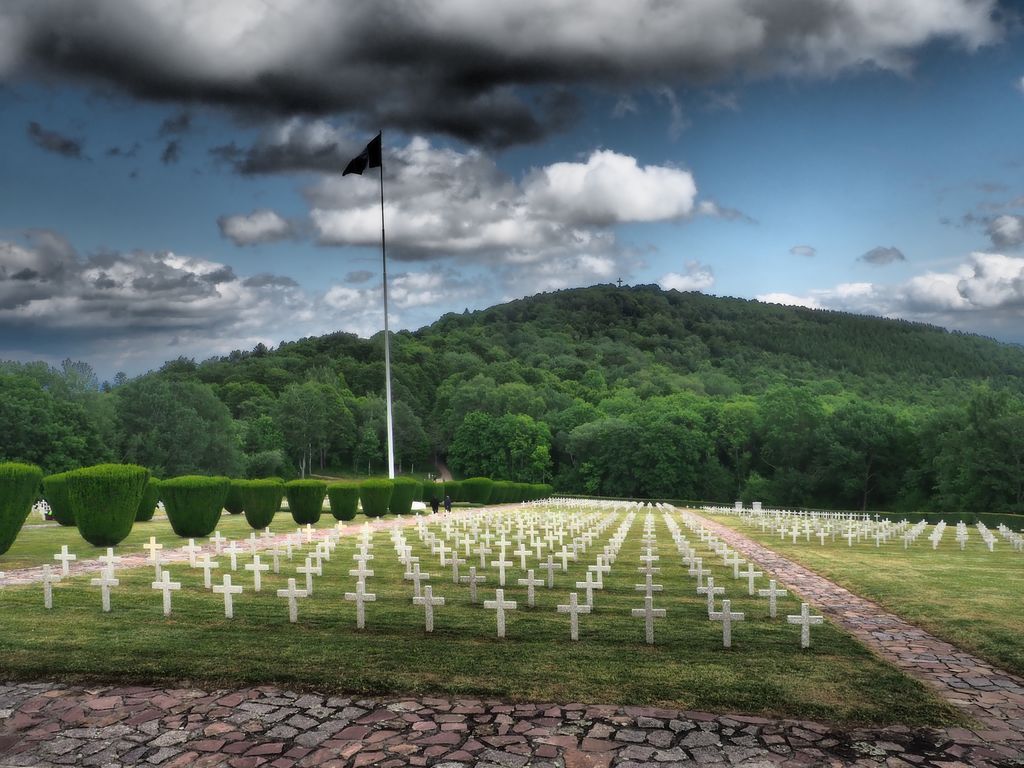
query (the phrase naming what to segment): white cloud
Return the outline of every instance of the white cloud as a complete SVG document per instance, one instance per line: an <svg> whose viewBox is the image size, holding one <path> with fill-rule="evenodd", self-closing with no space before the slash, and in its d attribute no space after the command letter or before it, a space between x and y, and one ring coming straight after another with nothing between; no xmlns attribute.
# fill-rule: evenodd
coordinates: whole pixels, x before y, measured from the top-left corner
<svg viewBox="0 0 1024 768"><path fill-rule="evenodd" d="M809 245L798 245L791 247L789 252L794 255L806 257L814 257L817 253L817 249Z"/></svg>
<svg viewBox="0 0 1024 768"><path fill-rule="evenodd" d="M1024 342L1024 258L989 252L975 252L953 270L946 272L925 272L896 285L866 282L841 284L832 288L816 289L802 295L783 293L765 293L756 298L764 302L838 310L923 321L951 328L993 334L1019 343Z"/></svg>
<svg viewBox="0 0 1024 768"><path fill-rule="evenodd" d="M697 261L688 261L685 265L685 271L681 273L667 273L658 280L659 285L665 290L690 291L704 291L714 286L714 277L712 268Z"/></svg>
<svg viewBox="0 0 1024 768"><path fill-rule="evenodd" d="M567 86L644 87L772 76L829 77L848 69L873 68L907 72L919 47L947 41L972 49L999 38L995 0L845 0L841 2L759 2L728 0L672 3L661 0L524 0L501 3L437 0L419 2L341 3L331 0L128 2L121 0L25 0L0 4L0 77L23 75L102 83L145 98L218 105L286 114L357 114L369 125L383 124L411 132L444 132L478 143L503 144L536 140L565 122L567 109L557 98L541 99L541 107L516 89L525 85L550 97Z"/></svg>
<svg viewBox="0 0 1024 768"><path fill-rule="evenodd" d="M987 232L994 246L998 248L1013 248L1024 243L1024 215L1003 214L996 217L987 223Z"/></svg>
<svg viewBox="0 0 1024 768"><path fill-rule="evenodd" d="M293 225L273 210L261 209L246 215L223 216L218 219L218 225L223 236L230 238L236 245L241 246L272 242L292 237L295 233Z"/></svg>

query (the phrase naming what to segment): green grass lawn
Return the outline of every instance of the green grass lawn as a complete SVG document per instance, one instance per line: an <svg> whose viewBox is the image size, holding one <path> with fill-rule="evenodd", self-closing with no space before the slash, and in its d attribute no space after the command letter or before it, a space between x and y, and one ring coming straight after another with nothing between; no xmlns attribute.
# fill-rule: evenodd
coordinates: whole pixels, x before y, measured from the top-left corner
<svg viewBox="0 0 1024 768"><path fill-rule="evenodd" d="M955 645L1018 675L1024 674L1024 553L1016 553L1002 540L990 554L973 526L967 548L961 552L955 538L955 526L947 528L937 551L926 538L934 528L930 525L910 548L904 551L902 539L876 548L872 539L851 546L837 536L836 542L827 541L823 547L813 535L810 543L802 539L796 544L748 525L731 516L708 516L717 521L734 528L783 555L807 567Z"/></svg>
<svg viewBox="0 0 1024 768"><path fill-rule="evenodd" d="M274 594L300 562L298 557L278 576L266 575L262 594L253 594L251 575L241 570L232 577L247 590L235 598L235 620L224 620L222 598L202 589L202 572L178 565L169 568L174 580L183 582L171 618L162 617L160 593L149 588L153 570L120 571L121 585L112 595L113 613L101 614L99 590L80 577L56 586L52 612L42 609L42 586L10 587L0 593L0 669L10 676L154 682L187 680L204 685L271 683L368 694L434 693L569 702L645 704L859 723L952 724L963 718L921 685L871 654L851 637L830 624L812 628L812 648L799 649L799 628L786 624L784 616L800 609L793 598L780 600L778 620L767 618L767 602L746 597L746 582L734 581L721 565L713 573L747 621L734 625L732 650L721 648L721 625L707 620L704 598L696 594L659 514L656 521L663 569L656 581L666 586L654 605L668 609L668 618L656 622L656 646L645 645L643 621L632 617L629 609L643 606L637 591L642 515L638 515L602 592L595 594L596 613L580 617L580 643L570 642L568 617L555 612L614 530L613 526L567 574L556 573L556 589L538 588L536 609L526 608L526 587L507 586L505 598L519 600L519 610L507 614L507 640L496 639L495 613L470 604L468 586L452 584L450 569L442 570L410 528L406 534L446 605L436 609L434 634L425 634L422 608L411 605L412 585L401 580L401 569L387 532L376 534L370 589L378 601L367 605L367 630L355 630L355 605L342 599L356 581L347 575L356 546L351 536L342 540L311 598L300 601L298 625L288 623L287 603ZM498 573L488 568L480 598L492 598ZM230 519L220 526L225 535L241 533ZM167 524L157 522L136 527L146 534ZM525 573L510 569L510 585ZM30 552L41 545L18 543Z"/></svg>

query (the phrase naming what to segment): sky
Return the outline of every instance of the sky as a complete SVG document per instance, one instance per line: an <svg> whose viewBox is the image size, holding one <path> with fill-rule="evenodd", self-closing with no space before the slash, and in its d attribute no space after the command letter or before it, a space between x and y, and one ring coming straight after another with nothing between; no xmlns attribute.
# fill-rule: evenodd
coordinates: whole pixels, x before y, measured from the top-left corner
<svg viewBox="0 0 1024 768"><path fill-rule="evenodd" d="M0 359L90 362L102 378L143 373L181 355L198 359L338 330L369 336L383 328L379 171L343 176L341 170L382 130L390 327L416 329L442 316L542 292L614 281L915 320L1024 344L1024 6L996 0L522 0L480 3L475 0L6 0L0 7Z"/></svg>

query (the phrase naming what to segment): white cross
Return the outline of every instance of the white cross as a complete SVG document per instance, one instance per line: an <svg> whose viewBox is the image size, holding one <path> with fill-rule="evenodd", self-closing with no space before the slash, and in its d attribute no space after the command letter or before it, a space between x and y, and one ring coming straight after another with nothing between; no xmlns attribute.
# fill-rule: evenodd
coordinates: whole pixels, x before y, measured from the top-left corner
<svg viewBox="0 0 1024 768"><path fill-rule="evenodd" d="M722 611L709 613L709 618L714 621L722 621L723 625L723 648L731 648L731 626L733 621L743 621L745 617L743 613L735 613L731 612L731 601L725 598L722 603Z"/></svg>
<svg viewBox="0 0 1024 768"><path fill-rule="evenodd" d="M469 568L469 575L460 577L460 582L469 583L471 603L477 603L477 584L485 581L486 577L482 575L478 576L474 565Z"/></svg>
<svg viewBox="0 0 1024 768"><path fill-rule="evenodd" d="M526 558L530 555L530 551L525 547L523 542L520 542L518 548L513 553L514 556L518 556L520 559L520 570L526 570Z"/></svg>
<svg viewBox="0 0 1024 768"><path fill-rule="evenodd" d="M705 574L709 572L703 568L702 557L696 557L690 567L689 574L695 576L697 581L698 586L702 586L703 584Z"/></svg>
<svg viewBox="0 0 1024 768"><path fill-rule="evenodd" d="M432 587L428 584L424 589L423 595L419 597L412 597L413 605L423 605L425 612L425 631L429 633L433 631L433 610L434 606L440 606L445 604L445 598L441 597L433 598L432 591Z"/></svg>
<svg viewBox="0 0 1024 768"><path fill-rule="evenodd" d="M653 584L653 574L649 572L645 574L645 583L635 585L635 591L644 591L646 596L653 596L652 593L658 591L662 591L664 587L660 584Z"/></svg>
<svg viewBox="0 0 1024 768"><path fill-rule="evenodd" d="M232 595L242 593L243 589L241 586L233 586L231 582L231 578L230 574L223 574L223 585L213 585L212 592L219 594L223 594L224 598L225 616L228 620L233 618L233 600Z"/></svg>
<svg viewBox="0 0 1024 768"><path fill-rule="evenodd" d="M544 585L544 580L534 578L534 570L530 568L527 572L527 578L521 578L516 582L521 586L527 586L528 590L527 592L528 598L527 603L530 608L535 607L535 587Z"/></svg>
<svg viewBox="0 0 1024 768"><path fill-rule="evenodd" d="M252 563L244 565L244 569L252 572L254 580L254 592L261 592L262 584L262 572L269 571L271 565L261 563L259 555L254 555L252 559Z"/></svg>
<svg viewBox="0 0 1024 768"><path fill-rule="evenodd" d="M42 570L43 574L42 579L44 590L44 606L47 610L52 609L52 584L60 582L61 580L60 576L54 575L50 565L43 565ZM0 579L4 575L0 572Z"/></svg>
<svg viewBox="0 0 1024 768"><path fill-rule="evenodd" d="M112 587L119 586L119 580L114 577L112 571L102 570L100 578L93 578L90 582L92 586L97 586L101 587L102 605L103 612L110 612L111 608L110 603L110 591Z"/></svg>
<svg viewBox="0 0 1024 768"><path fill-rule="evenodd" d="M763 576L763 573L755 570L753 563L748 563L745 571L740 572L740 577L746 577L748 581L748 596L754 596L756 591L754 582L757 577Z"/></svg>
<svg viewBox="0 0 1024 768"><path fill-rule="evenodd" d="M62 576L70 576L69 562L77 560L77 555L69 554L67 545L62 545L61 553L53 555L53 559L61 562L62 568Z"/></svg>
<svg viewBox="0 0 1024 768"><path fill-rule="evenodd" d="M739 577L739 566L745 562L738 554L733 553L723 557L723 562L726 567L732 566L733 570L733 578L738 579Z"/></svg>
<svg viewBox="0 0 1024 768"><path fill-rule="evenodd" d="M275 547L264 552L272 557L272 570L274 574L280 574L280 558L283 553L279 548Z"/></svg>
<svg viewBox="0 0 1024 768"><path fill-rule="evenodd" d="M656 555L647 554L640 557L639 560L646 566L651 567L653 563L660 560L660 557Z"/></svg>
<svg viewBox="0 0 1024 768"><path fill-rule="evenodd" d="M588 570L597 574L597 588L603 589L603 574L610 572L611 568L609 565L605 564L604 557L599 554L596 565L588 566Z"/></svg>
<svg viewBox="0 0 1024 768"><path fill-rule="evenodd" d="M464 552L467 559L471 556L471 547L475 542L473 538L467 533L463 537L460 542L461 546L464 548Z"/></svg>
<svg viewBox="0 0 1024 768"><path fill-rule="evenodd" d="M224 548L224 553L228 554L230 558L230 566L232 571L237 571L237 556L244 551L233 541L231 541L228 546Z"/></svg>
<svg viewBox="0 0 1024 768"><path fill-rule="evenodd" d="M497 567L499 570L499 586L504 588L506 581L506 568L514 564L510 561L504 559L504 555L502 555L502 559L491 562L491 567Z"/></svg>
<svg viewBox="0 0 1024 768"><path fill-rule="evenodd" d="M788 594L786 590L777 588L776 579L769 580L769 589L758 589L758 596L769 598L769 616L776 619L777 611L777 597L784 597Z"/></svg>
<svg viewBox="0 0 1024 768"><path fill-rule="evenodd" d="M143 545L143 549L149 553L149 559L151 563L158 566L160 561L159 552L164 549L163 545L157 543L155 537L151 536L147 544Z"/></svg>
<svg viewBox="0 0 1024 768"><path fill-rule="evenodd" d="M549 553L547 557L547 561L538 565L539 568L547 571L546 583L547 589L552 589L554 586L554 572L557 567L553 559L554 555Z"/></svg>
<svg viewBox="0 0 1024 768"><path fill-rule="evenodd" d="M494 551L482 541L476 546L475 553L479 556L480 568L482 569L486 567L486 558L485 556L490 554Z"/></svg>
<svg viewBox="0 0 1024 768"><path fill-rule="evenodd" d="M514 601L504 601L504 590L499 587L496 591L495 600L484 600L484 608L490 610L496 610L497 622L497 635L500 639L505 637L505 610L517 610L517 603Z"/></svg>
<svg viewBox="0 0 1024 768"><path fill-rule="evenodd" d="M214 544L215 548L215 554L220 555L223 543L227 540L221 535L219 529L213 533L215 534L209 539Z"/></svg>
<svg viewBox="0 0 1024 768"><path fill-rule="evenodd" d="M436 545L433 552L440 555L440 564L442 568L447 565L447 555L454 550L448 547L445 541L441 540Z"/></svg>
<svg viewBox="0 0 1024 768"><path fill-rule="evenodd" d="M196 546L195 540L190 538L187 545L181 548L181 551L187 554L189 559L190 567L196 568L196 554L201 551L201 547Z"/></svg>
<svg viewBox="0 0 1024 768"><path fill-rule="evenodd" d="M593 589L600 589L601 587L594 578L593 572L588 570L586 574L586 580L582 582L575 582L576 589L583 589L586 591L587 601L587 606L593 609Z"/></svg>
<svg viewBox="0 0 1024 768"><path fill-rule="evenodd" d="M360 563L359 567L355 569L351 569L348 571L348 575L357 577L358 582L364 584L366 578L375 575L373 570L366 569L364 564Z"/></svg>
<svg viewBox="0 0 1024 768"><path fill-rule="evenodd" d="M259 543L255 532L251 532L249 537L248 542L250 550L250 554L254 556L258 551L258 547Z"/></svg>
<svg viewBox="0 0 1024 768"><path fill-rule="evenodd" d="M289 604L289 619L290 623L297 623L297 599L307 597L310 593L306 590L296 589L296 582L294 578L289 578L287 589L277 590L277 596L282 597L287 599Z"/></svg>
<svg viewBox="0 0 1024 768"><path fill-rule="evenodd" d="M811 616L809 613L809 605L805 602L801 604L801 613L798 615L787 615L787 622L791 624L798 624L801 628L801 648L808 648L810 645L810 626L823 624L823 616Z"/></svg>
<svg viewBox="0 0 1024 768"><path fill-rule="evenodd" d="M365 602L372 602L376 600L376 594L365 592L365 583L361 580L357 582L356 592L345 592L345 600L356 602L357 616L357 629L365 629Z"/></svg>
<svg viewBox="0 0 1024 768"><path fill-rule="evenodd" d="M211 573L211 569L219 569L219 562L215 561L212 561L209 553L204 553L197 561L198 567L202 569L204 573L204 586L207 590L212 588Z"/></svg>
<svg viewBox="0 0 1024 768"><path fill-rule="evenodd" d="M568 559L576 560L575 552L568 551L564 545L563 545L560 551L555 555L560 558L562 562L561 569L563 573L568 571Z"/></svg>
<svg viewBox="0 0 1024 768"><path fill-rule="evenodd" d="M706 586L697 588L697 594L703 594L707 596L707 609L709 616L714 611L715 595L720 594L724 594L725 588L714 586L714 577L708 576Z"/></svg>
<svg viewBox="0 0 1024 768"><path fill-rule="evenodd" d="M404 573L404 579L413 581L414 585L414 596L417 597L421 596L421 581L428 580L430 579L430 574L421 572L419 568L419 563L414 563L412 571Z"/></svg>
<svg viewBox="0 0 1024 768"><path fill-rule="evenodd" d="M296 572L305 576L306 584L305 595L301 595L304 597L312 595L313 589L313 574L320 575L319 570L312 565L311 557L307 557L305 561L305 566L300 566L296 568Z"/></svg>
<svg viewBox="0 0 1024 768"><path fill-rule="evenodd" d="M578 641L579 638L578 615L590 613L592 609L589 605L579 605L576 591L569 594L569 605L557 605L556 610L560 613L570 613L570 636L572 641Z"/></svg>
<svg viewBox="0 0 1024 768"><path fill-rule="evenodd" d="M312 542L313 538L313 530L312 525L307 523L304 529L299 528L299 532L304 534L306 539L307 544Z"/></svg>
<svg viewBox="0 0 1024 768"><path fill-rule="evenodd" d="M171 592L176 591L181 589L181 582L172 582L170 573L166 570L162 572L161 578L151 583L154 590L162 590L163 594L163 615L166 617L171 615Z"/></svg>
<svg viewBox="0 0 1024 768"><path fill-rule="evenodd" d="M459 571L459 566L466 563L465 559L459 557L457 551L452 551L452 555L449 561L452 568L452 580L454 584L458 584L460 576Z"/></svg>
<svg viewBox="0 0 1024 768"><path fill-rule="evenodd" d="M108 547L105 555L98 557L97 560L105 565L105 570L109 571L112 576L114 572L114 566L122 561L122 557L114 555L113 548Z"/></svg>
<svg viewBox="0 0 1024 768"><path fill-rule="evenodd" d="M666 615L666 609L653 609L653 597L648 596L644 598L644 607L639 609L631 609L631 613L633 617L643 617L645 622L645 640L647 644L654 644L654 618L664 618Z"/></svg>

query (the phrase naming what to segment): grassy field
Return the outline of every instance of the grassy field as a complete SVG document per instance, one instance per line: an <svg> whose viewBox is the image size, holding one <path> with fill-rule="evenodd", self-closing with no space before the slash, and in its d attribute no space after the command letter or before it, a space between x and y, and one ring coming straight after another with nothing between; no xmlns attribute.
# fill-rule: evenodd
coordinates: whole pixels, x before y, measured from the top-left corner
<svg viewBox="0 0 1024 768"><path fill-rule="evenodd" d="M955 541L953 526L947 528L939 548L933 551L927 538L932 526L906 551L901 540L876 548L872 539L849 547L843 539L821 545L812 535L812 542L801 540L796 544L742 523L732 516L708 516L721 523L734 528L783 555L807 567L955 645L1021 676L1024 672L1024 553L1014 553L1004 541L990 554L974 529L964 552Z"/></svg>
<svg viewBox="0 0 1024 768"><path fill-rule="evenodd" d="M526 587L508 586L505 598L519 600L519 610L508 613L508 639L496 639L495 614L470 603L468 586L454 584L409 528L406 534L446 605L436 609L434 634L425 634L422 609L411 605L412 585L401 580L401 568L386 532L376 534L370 589L378 601L367 605L367 630L355 629L355 605L342 599L356 581L346 573L353 565L354 539L343 539L310 598L300 602L298 625L288 624L287 603L274 594L298 563L297 557L278 576L266 575L263 593L253 594L250 574L239 569L232 579L247 590L235 598L235 620L224 619L222 598L202 589L202 573L179 564L169 569L184 590L174 595L174 615L163 618L160 593L151 589L152 570L121 571L110 614L101 614L99 590L80 577L56 586L52 612L42 609L42 586L10 587L1 592L0 669L13 676L153 682L189 680L209 686L268 682L358 693L432 693L542 700L628 703L821 719L845 723L947 724L961 721L958 713L830 624L813 628L813 648L799 649L799 629L785 623L784 615L799 611L796 600L780 600L778 620L768 620L766 601L746 597L746 585L718 566L713 574L748 620L734 625L732 650L721 648L721 624L707 621L705 603L676 555L663 520L657 519L663 569L657 580L666 586L654 604L668 609L668 618L656 622L656 646L643 643L643 621L629 614L644 601L636 590L642 516L638 516L603 591L595 595L596 613L580 618L581 643L570 642L568 617L554 612L600 549L597 545L566 574L556 574L556 589L538 588L536 609L526 608ZM498 574L490 568L480 598L492 598ZM156 522L139 527L148 534L167 525ZM525 573L509 570L510 585ZM29 552L40 545L18 543Z"/></svg>

